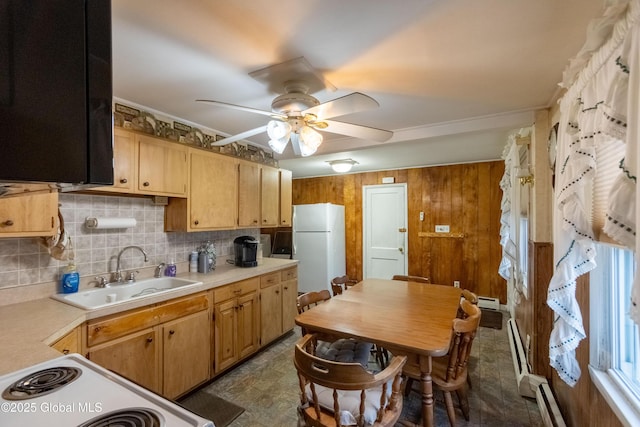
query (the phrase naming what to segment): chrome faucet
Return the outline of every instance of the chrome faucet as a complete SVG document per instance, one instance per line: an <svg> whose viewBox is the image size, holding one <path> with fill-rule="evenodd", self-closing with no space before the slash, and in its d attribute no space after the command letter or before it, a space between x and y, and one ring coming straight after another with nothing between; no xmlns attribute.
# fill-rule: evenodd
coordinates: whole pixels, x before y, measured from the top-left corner
<svg viewBox="0 0 640 427"><path fill-rule="evenodd" d="M117 257L117 263L116 270L113 281L119 283L123 282L122 273L120 266L121 264L121 257L124 252L128 249L136 249L140 251L144 256L144 261L147 262L148 260L148 256L146 252L139 246L127 246L120 251Z"/></svg>
<svg viewBox="0 0 640 427"><path fill-rule="evenodd" d="M161 277L165 267L165 263L161 262L161 263L157 265L154 273L154 277L157 278Z"/></svg>

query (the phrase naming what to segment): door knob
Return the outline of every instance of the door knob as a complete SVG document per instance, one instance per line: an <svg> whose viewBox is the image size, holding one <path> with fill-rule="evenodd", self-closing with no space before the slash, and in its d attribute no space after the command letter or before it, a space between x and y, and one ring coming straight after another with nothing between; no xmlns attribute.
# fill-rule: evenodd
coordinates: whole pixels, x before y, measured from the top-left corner
<svg viewBox="0 0 640 427"><path fill-rule="evenodd" d="M404 249L403 247L399 247L398 249L400 252L400 253L404 254Z"/></svg>

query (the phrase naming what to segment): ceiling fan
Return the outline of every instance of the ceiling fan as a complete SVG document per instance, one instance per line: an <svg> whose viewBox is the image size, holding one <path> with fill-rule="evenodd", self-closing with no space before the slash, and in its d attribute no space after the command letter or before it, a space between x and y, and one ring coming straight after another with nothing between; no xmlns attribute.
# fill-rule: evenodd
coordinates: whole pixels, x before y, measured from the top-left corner
<svg viewBox="0 0 640 427"><path fill-rule="evenodd" d="M259 79L268 79L272 88L274 79L282 80L280 87L284 88L284 94L277 96L272 102L270 111L241 106L213 100L200 99L196 101L272 117L267 124L217 141L213 145L220 146L256 135L266 131L270 139L268 146L277 153L281 155L290 139L295 155L308 156L316 152L323 140L322 131L383 142L391 138L393 132L386 130L332 120L331 118L364 111L379 107L378 102L364 94L357 92L329 101L322 103L309 94L310 90L316 90L324 87L333 88L333 86L317 74L303 57L250 73L252 77Z"/></svg>

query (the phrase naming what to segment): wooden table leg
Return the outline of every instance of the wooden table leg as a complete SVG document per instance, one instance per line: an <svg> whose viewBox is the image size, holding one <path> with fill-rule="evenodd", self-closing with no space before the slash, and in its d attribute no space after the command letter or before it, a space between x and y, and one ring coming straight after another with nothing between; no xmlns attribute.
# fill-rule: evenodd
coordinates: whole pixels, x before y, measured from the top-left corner
<svg viewBox="0 0 640 427"><path fill-rule="evenodd" d="M434 408L433 389L431 371L432 373L432 360L431 356L420 356L420 362L422 393L422 411L423 427L433 427L434 423Z"/></svg>

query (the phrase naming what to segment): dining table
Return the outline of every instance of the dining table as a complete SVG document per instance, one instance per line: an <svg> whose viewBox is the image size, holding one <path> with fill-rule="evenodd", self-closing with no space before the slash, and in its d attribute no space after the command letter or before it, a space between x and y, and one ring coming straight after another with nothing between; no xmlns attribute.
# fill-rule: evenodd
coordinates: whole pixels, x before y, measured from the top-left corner
<svg viewBox="0 0 640 427"><path fill-rule="evenodd" d="M432 358L446 355L450 346L452 335L452 325L460 303L461 289L451 286L404 281L368 278L351 287L346 291L313 308L298 315L295 319L296 324L310 332L320 333L342 338L352 338L373 343L388 350L392 355L407 355L407 364L417 365L421 373L422 413L422 422L424 426L433 426L434 403L432 377ZM407 420L403 420L405 425L409 424Z"/></svg>

